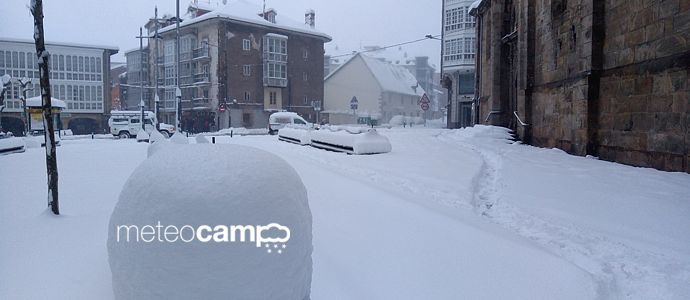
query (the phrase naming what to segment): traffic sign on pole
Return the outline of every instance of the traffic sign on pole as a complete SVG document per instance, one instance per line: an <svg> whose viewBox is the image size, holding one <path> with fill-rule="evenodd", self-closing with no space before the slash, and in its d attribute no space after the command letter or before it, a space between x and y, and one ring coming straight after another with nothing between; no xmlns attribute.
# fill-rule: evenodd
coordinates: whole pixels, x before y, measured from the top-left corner
<svg viewBox="0 0 690 300"><path fill-rule="evenodd" d="M357 110L358 108L358 100L356 96L353 96L353 97L350 102L351 111L352 110Z"/></svg>
<svg viewBox="0 0 690 300"><path fill-rule="evenodd" d="M430 106L429 107L429 103L422 103L421 105L421 109L425 111L429 110Z"/></svg>
<svg viewBox="0 0 690 300"><path fill-rule="evenodd" d="M422 97L419 99L418 104L420 105L424 103L428 103L427 104L431 103L430 99L429 98L425 92Z"/></svg>

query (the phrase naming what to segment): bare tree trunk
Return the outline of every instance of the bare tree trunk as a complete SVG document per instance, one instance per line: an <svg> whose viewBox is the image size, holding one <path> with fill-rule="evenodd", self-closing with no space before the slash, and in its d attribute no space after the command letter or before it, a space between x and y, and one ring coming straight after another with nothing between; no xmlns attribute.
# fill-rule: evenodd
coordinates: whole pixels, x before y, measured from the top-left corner
<svg viewBox="0 0 690 300"><path fill-rule="evenodd" d="M46 157L48 184L48 204L54 214L59 216L58 187L58 175L55 138L50 85L49 78L49 62L50 54L46 51L44 42L43 11L42 0L31 0L30 10L34 18L34 36L40 76L40 83L42 99L43 122L44 124Z"/></svg>

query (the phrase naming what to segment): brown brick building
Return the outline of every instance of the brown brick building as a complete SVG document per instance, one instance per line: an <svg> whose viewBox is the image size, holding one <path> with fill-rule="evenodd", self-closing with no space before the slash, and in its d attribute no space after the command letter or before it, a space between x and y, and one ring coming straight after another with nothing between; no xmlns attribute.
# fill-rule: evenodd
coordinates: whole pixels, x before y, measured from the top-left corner
<svg viewBox="0 0 690 300"><path fill-rule="evenodd" d="M217 7L205 7L193 3L189 9L189 17L180 24L180 84L182 92L182 126L184 130L194 132L214 130L232 127L266 128L270 113L283 110L296 112L310 121L316 121L316 113L312 107L312 101L323 101L324 43L332 40L329 36L316 30L314 25L315 15L313 11L306 12L304 21L297 22L278 15L274 9L268 9L263 13L262 8L243 1L234 1ZM161 121L174 125L176 73L175 24L160 29L162 40L155 42L151 41L148 61L157 63L161 103ZM146 27L152 33L153 23Z"/></svg>
<svg viewBox="0 0 690 300"><path fill-rule="evenodd" d="M513 128L522 140L537 146L557 147L576 155L594 155L606 160L666 170L690 172L689 160L690 134L690 104L688 98L690 91L690 0L545 0L482 0L472 12L478 19L477 88L480 122Z"/></svg>

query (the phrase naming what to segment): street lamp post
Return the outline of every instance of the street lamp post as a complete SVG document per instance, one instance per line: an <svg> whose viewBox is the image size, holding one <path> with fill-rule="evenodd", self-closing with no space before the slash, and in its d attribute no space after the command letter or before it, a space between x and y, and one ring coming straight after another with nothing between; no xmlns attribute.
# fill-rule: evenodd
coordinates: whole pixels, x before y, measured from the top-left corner
<svg viewBox="0 0 690 300"><path fill-rule="evenodd" d="M11 77L9 74L5 74L0 77L0 133L4 132L3 131L2 126L2 113L5 107L4 103L5 93L6 91L9 87L11 83Z"/></svg>
<svg viewBox="0 0 690 300"><path fill-rule="evenodd" d="M158 81L159 80L158 76L159 66L158 67L159 61L159 37L158 32L159 26L158 11L156 5L154 12L155 31L154 35L155 49L155 60L153 65L155 66L154 71L154 80L155 80L154 84L155 88L154 90L155 104L154 102L155 108L155 112L156 120L160 120L160 114L159 116L160 106L160 101L158 93L159 92ZM156 130L160 129L159 126L159 122L156 122Z"/></svg>
<svg viewBox="0 0 690 300"><path fill-rule="evenodd" d="M180 4L179 0L177 0L176 3L176 131L181 132L181 118L182 102L181 104L182 95L180 87L180 31Z"/></svg>
<svg viewBox="0 0 690 300"><path fill-rule="evenodd" d="M140 120L142 129L145 131L145 120L144 111L145 107L144 98L144 63L143 40L143 29L144 28L140 27L140 33L139 37L140 41L140 68L139 73L140 79L139 77L140 85L140 104L141 116Z"/></svg>
<svg viewBox="0 0 690 300"><path fill-rule="evenodd" d="M26 93L30 90L34 90L31 88L27 88L28 85L31 84L31 80L27 78L23 78L18 80L19 83L21 87L21 97L20 99L22 103L23 107L23 111L22 118L24 122L24 132L25 130L24 136L28 135L30 127L29 125L30 119L29 113L28 111Z"/></svg>
<svg viewBox="0 0 690 300"><path fill-rule="evenodd" d="M154 100L155 110L156 120L158 121L159 115L158 117L160 106L160 100L157 92L156 90L155 97L155 102ZM159 122L156 122L156 130L159 130Z"/></svg>
<svg viewBox="0 0 690 300"><path fill-rule="evenodd" d="M182 93L180 87L176 88L176 103L175 107L176 111L176 124L175 124L177 132L181 132L181 103Z"/></svg>

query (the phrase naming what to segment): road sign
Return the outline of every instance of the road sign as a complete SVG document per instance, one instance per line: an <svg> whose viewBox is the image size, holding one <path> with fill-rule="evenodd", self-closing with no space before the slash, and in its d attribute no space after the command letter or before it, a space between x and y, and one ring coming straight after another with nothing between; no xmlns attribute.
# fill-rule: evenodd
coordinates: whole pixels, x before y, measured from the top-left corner
<svg viewBox="0 0 690 300"><path fill-rule="evenodd" d="M430 108L429 103L422 103L421 106L422 110L426 111Z"/></svg>
<svg viewBox="0 0 690 300"><path fill-rule="evenodd" d="M419 99L418 104L420 105L424 103L428 104L431 103L431 102L426 93L424 93L422 97Z"/></svg>
<svg viewBox="0 0 690 300"><path fill-rule="evenodd" d="M353 97L350 102L350 106L351 110L357 110L358 108L358 100L355 95L354 97L353 95Z"/></svg>
<svg viewBox="0 0 690 300"><path fill-rule="evenodd" d="M315 111L321 111L321 101L318 101L314 100L316 101L312 101L312 106Z"/></svg>

